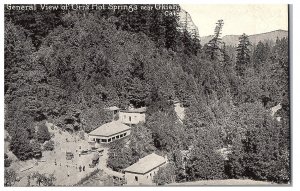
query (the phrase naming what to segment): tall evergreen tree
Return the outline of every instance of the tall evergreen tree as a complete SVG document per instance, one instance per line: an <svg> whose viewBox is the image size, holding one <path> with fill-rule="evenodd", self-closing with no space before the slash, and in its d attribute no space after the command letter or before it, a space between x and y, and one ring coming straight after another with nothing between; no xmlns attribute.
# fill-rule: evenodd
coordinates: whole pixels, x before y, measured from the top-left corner
<svg viewBox="0 0 300 191"><path fill-rule="evenodd" d="M224 24L224 21L221 19L217 21L216 26L214 32L214 37L207 43L206 52L211 60L215 60L219 58L221 51L221 37L220 37L222 33L222 28Z"/></svg>
<svg viewBox="0 0 300 191"><path fill-rule="evenodd" d="M266 43L264 44L263 42L259 41L257 45L254 47L253 60L253 66L255 70L255 72L259 73L263 67L263 63L264 65L270 55L270 47L268 43Z"/></svg>
<svg viewBox="0 0 300 191"><path fill-rule="evenodd" d="M176 16L170 17L172 16L165 16L164 19L165 30L165 34L166 48L169 48L173 50L174 51L176 51L177 43L177 39L179 35L179 33L177 29L179 25L178 22L179 18Z"/></svg>
<svg viewBox="0 0 300 191"><path fill-rule="evenodd" d="M224 163L222 157L217 151L220 146L220 140L215 136L218 136L218 132L214 130L211 130L203 128L199 128L194 132L196 137L193 143L194 148L192 149L191 154L187 162L186 170L187 176L190 181L202 179L206 180L209 179L220 179L224 178Z"/></svg>
<svg viewBox="0 0 300 191"><path fill-rule="evenodd" d="M289 167L290 166L289 159L289 145L287 141L289 140L289 133L287 127L272 118L269 112L265 110L262 104L258 103L243 104L238 108L239 112L232 115L235 119L233 124L229 127L233 130L232 142L232 152L229 156L229 162L231 166L231 176L236 178L245 177L261 180L269 180L282 183L283 182L288 182L290 178Z"/></svg>
<svg viewBox="0 0 300 191"><path fill-rule="evenodd" d="M236 65L236 71L239 76L244 76L245 71L248 66L249 68L250 60L250 53L249 46L252 44L250 44L248 36L245 33L239 37L239 43L237 48Z"/></svg>

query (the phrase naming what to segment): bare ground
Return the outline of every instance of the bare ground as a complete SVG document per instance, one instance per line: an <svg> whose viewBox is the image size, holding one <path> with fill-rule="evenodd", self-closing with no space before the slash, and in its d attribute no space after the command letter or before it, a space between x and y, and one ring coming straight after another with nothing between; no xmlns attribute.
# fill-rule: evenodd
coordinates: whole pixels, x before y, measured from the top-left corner
<svg viewBox="0 0 300 191"><path fill-rule="evenodd" d="M31 175L34 172L38 172L42 174L51 174L53 173L56 178L55 185L60 185L69 186L73 185L77 183L83 178L87 176L92 172L98 168L101 169L105 165L106 159L100 158L100 164L93 168L89 168L89 164L91 164L93 153L79 156L80 151L90 148L88 142L79 138L79 136L71 134L67 132L60 131L56 126L54 129L48 128L50 132L55 135L52 139L55 143L55 149L52 151L44 151L43 156L39 162L35 159L24 161L19 161L10 151L10 158L13 158L13 162L10 168L14 169L17 173L21 181L16 182L14 186L27 186L28 180L27 176ZM66 160L66 151L74 153L74 158L71 160ZM85 171L80 171L78 166L85 166ZM35 185L35 181L31 181L31 185Z"/></svg>

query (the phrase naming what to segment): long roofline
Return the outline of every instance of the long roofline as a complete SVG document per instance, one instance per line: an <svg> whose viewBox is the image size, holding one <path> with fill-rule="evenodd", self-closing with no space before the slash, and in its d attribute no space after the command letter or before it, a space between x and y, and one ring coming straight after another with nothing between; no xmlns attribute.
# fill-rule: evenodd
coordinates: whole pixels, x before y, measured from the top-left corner
<svg viewBox="0 0 300 191"><path fill-rule="evenodd" d="M164 162L160 164L145 172L144 173L133 171L127 170L125 169L122 171L132 173L139 174L143 175L148 173L157 168L167 163L166 162L165 160Z"/></svg>
<svg viewBox="0 0 300 191"><path fill-rule="evenodd" d="M128 129L121 131L120 132L109 135L98 135L89 133L88 135L96 136L107 137L111 137L111 136L119 134L127 131L131 129L132 128L128 128Z"/></svg>
<svg viewBox="0 0 300 191"><path fill-rule="evenodd" d="M144 113L147 111L138 111L132 110L134 111L128 110L120 110L120 112L129 113Z"/></svg>
<svg viewBox="0 0 300 191"><path fill-rule="evenodd" d="M97 136L101 136L108 137L117 134L127 131L131 129L131 127L125 124L118 121L111 121L113 122L106 123L95 129L88 134L90 135Z"/></svg>
<svg viewBox="0 0 300 191"><path fill-rule="evenodd" d="M157 168L158 168L167 163L167 159L166 158L156 154L153 151L153 153L146 156L140 159L135 163L128 167L123 170L125 172L139 174L144 174L148 173Z"/></svg>

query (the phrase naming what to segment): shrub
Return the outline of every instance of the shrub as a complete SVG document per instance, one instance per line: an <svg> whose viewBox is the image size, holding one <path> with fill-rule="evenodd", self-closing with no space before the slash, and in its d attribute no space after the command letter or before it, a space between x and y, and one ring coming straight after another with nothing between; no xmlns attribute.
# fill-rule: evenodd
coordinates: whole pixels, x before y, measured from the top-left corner
<svg viewBox="0 0 300 191"><path fill-rule="evenodd" d="M36 184L39 186L41 186L41 184L44 186L54 186L54 182L56 181L56 176L55 178L54 174L41 174L37 172L36 172L30 177L28 177L36 180Z"/></svg>
<svg viewBox="0 0 300 191"><path fill-rule="evenodd" d="M79 134L80 139L85 140L85 138L84 131L80 131Z"/></svg>
<svg viewBox="0 0 300 191"><path fill-rule="evenodd" d="M32 141L30 145L31 145L32 150L32 154L34 158L38 158L42 157L42 152L40 143L38 143L38 142L34 140L35 141Z"/></svg>
<svg viewBox="0 0 300 191"><path fill-rule="evenodd" d="M40 125L37 131L37 138L39 142L44 143L46 141L50 140L51 138L50 132L48 130L47 126L43 125L41 127Z"/></svg>
<svg viewBox="0 0 300 191"><path fill-rule="evenodd" d="M5 167L9 167L11 164L12 160L8 158L8 156L5 152L4 157L4 165Z"/></svg>
<svg viewBox="0 0 300 191"><path fill-rule="evenodd" d="M170 184L171 183L175 181L176 172L175 170L175 166L169 163L167 166L165 166L159 169L157 173L157 174L154 175L154 182L158 185Z"/></svg>
<svg viewBox="0 0 300 191"><path fill-rule="evenodd" d="M16 172L14 170L10 169L5 169L4 184L6 186L13 186L16 180L17 176Z"/></svg>
<svg viewBox="0 0 300 191"><path fill-rule="evenodd" d="M50 151L54 150L54 141L50 140L51 141L47 141L44 143L44 147L43 147L45 151Z"/></svg>

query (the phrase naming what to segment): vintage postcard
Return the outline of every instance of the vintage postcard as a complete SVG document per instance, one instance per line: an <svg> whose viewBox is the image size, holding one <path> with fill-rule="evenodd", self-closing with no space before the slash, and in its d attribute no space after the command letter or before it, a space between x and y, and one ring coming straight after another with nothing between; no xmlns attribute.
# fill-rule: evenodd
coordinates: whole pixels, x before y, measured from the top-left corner
<svg viewBox="0 0 300 191"><path fill-rule="evenodd" d="M223 4L31 4L4 4L4 111L5 115L4 134L4 187L57 186L225 186L291 186L290 82L289 29L289 5L285 4Z"/></svg>

